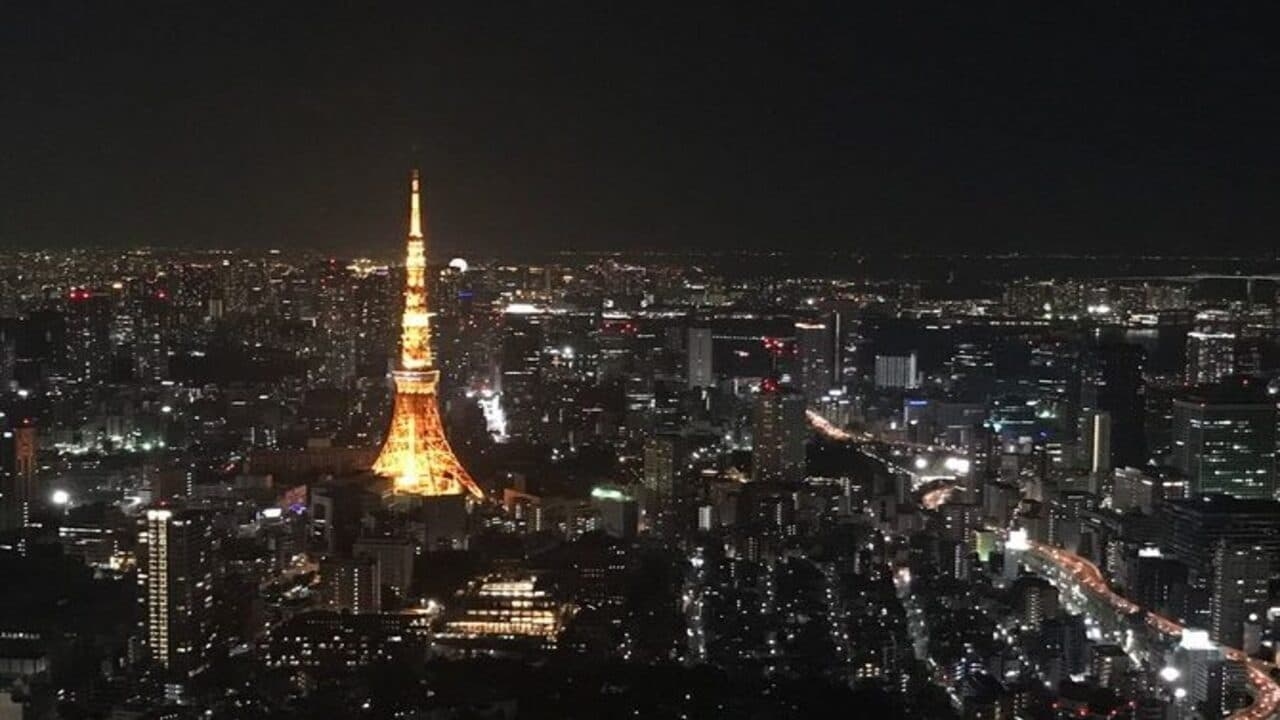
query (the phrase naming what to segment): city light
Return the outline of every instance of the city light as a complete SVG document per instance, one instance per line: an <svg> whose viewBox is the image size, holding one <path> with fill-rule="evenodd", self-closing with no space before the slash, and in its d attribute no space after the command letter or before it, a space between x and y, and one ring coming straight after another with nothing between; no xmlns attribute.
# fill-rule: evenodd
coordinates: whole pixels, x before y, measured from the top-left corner
<svg viewBox="0 0 1280 720"><path fill-rule="evenodd" d="M618 489L601 487L596 487L591 490L591 497L600 500L623 501L629 499L625 493Z"/></svg>
<svg viewBox="0 0 1280 720"><path fill-rule="evenodd" d="M150 17L131 3L36 3L7 19L5 192L0 194L0 484L1 716L418 718L481 715L709 718L828 717L1280 720L1280 603L1274 582L1280 543L1280 260L1270 175L1280 91L1270 67L1271 25L1258 13L1164 7L974 13L970 7L866 13L849 3L799 13L644 7L632 12L362 4L341 14L228 7ZM1125 52L1138 16L1142 52Z"/></svg>

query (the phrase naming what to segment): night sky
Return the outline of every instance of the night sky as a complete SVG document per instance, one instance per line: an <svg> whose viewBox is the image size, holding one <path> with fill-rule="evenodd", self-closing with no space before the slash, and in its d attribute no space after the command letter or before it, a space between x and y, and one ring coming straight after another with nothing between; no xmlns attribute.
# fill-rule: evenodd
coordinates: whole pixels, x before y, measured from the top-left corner
<svg viewBox="0 0 1280 720"><path fill-rule="evenodd" d="M1280 220L1280 81L1273 18L1235 3L1132 3L1051 3L935 4L873 3L668 5L650 3L377 3L278 2L46 0L4 3L0 32L0 246L277 246L388 254L399 249L406 171L416 160L424 167L434 239L444 252L479 255L537 249L788 249L863 252L940 251L1273 253Z"/></svg>

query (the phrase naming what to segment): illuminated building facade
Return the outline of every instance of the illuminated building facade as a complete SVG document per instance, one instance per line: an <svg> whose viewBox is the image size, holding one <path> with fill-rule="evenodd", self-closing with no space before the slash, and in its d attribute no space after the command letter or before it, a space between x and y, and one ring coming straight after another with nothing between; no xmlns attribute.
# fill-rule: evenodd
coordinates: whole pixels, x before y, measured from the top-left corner
<svg viewBox="0 0 1280 720"><path fill-rule="evenodd" d="M358 614L323 611L311 611L293 617L273 631L261 644L263 661L267 668L279 669L345 672L377 663L423 661L428 643L428 616L415 614Z"/></svg>
<svg viewBox="0 0 1280 720"><path fill-rule="evenodd" d="M714 385L715 379L713 369L713 341L711 329L707 327L692 327L687 330L687 382L689 388L702 388Z"/></svg>
<svg viewBox="0 0 1280 720"><path fill-rule="evenodd" d="M811 403L825 396L834 383L835 351L834 333L826 323L816 322L795 322L796 345L798 356L798 371L799 389Z"/></svg>
<svg viewBox="0 0 1280 720"><path fill-rule="evenodd" d="M1235 372L1235 352L1236 335L1232 333L1196 331L1187 333L1185 382L1190 385L1212 384L1223 380Z"/></svg>
<svg viewBox="0 0 1280 720"><path fill-rule="evenodd" d="M0 530L20 530L28 525L32 503L36 495L35 478L37 438L36 427L24 422L0 430Z"/></svg>
<svg viewBox="0 0 1280 720"><path fill-rule="evenodd" d="M1175 401L1173 405L1173 427L1174 435L1173 464L1188 477L1191 495L1224 494L1242 498L1272 499L1275 488L1276 411L1274 403L1265 397L1223 397L1205 396Z"/></svg>
<svg viewBox="0 0 1280 720"><path fill-rule="evenodd" d="M213 576L213 531L207 517L199 512L181 512L160 508L147 510L140 540L138 584L143 605L146 646L151 660L158 668L176 678L185 678L199 673L208 665L215 639Z"/></svg>
<svg viewBox="0 0 1280 720"><path fill-rule="evenodd" d="M1222 541L1214 548L1212 594L1210 600L1210 634L1215 641L1229 647L1244 648L1244 628L1246 620L1252 615L1256 619L1265 613L1269 598L1268 591L1271 572L1271 560L1265 548L1258 545L1240 545Z"/></svg>
<svg viewBox="0 0 1280 720"><path fill-rule="evenodd" d="M374 473L394 479L396 492L426 496L456 495L468 492L478 498L484 495L455 455L446 438L437 400L439 373L435 366L431 348L430 321L425 280L425 241L423 233L419 178L415 170L411 183L411 206L401 338L401 353L398 369L394 372L395 398L391 422L381 451L373 466Z"/></svg>
<svg viewBox="0 0 1280 720"><path fill-rule="evenodd" d="M382 604L381 592L382 582L379 559L375 556L363 555L353 558L326 558L320 564L322 593L328 609L360 614L378 612Z"/></svg>
<svg viewBox="0 0 1280 720"><path fill-rule="evenodd" d="M666 433L651 436L645 439L643 462L643 486L645 490L646 510L650 527L655 528L665 527L674 513L678 482L684 462L682 456L683 443L678 435Z"/></svg>
<svg viewBox="0 0 1280 720"><path fill-rule="evenodd" d="M572 609L571 605L561 602L533 575L508 577L489 577L472 582L454 601L455 610L437 639L460 650L475 653L492 653L510 649L549 649L555 646Z"/></svg>
<svg viewBox="0 0 1280 720"><path fill-rule="evenodd" d="M805 446L808 430L805 413L806 406L804 395L766 383L756 398L753 416L753 450L752 479L759 481L798 481L803 479L805 471Z"/></svg>
<svg viewBox="0 0 1280 720"><path fill-rule="evenodd" d="M917 355L913 352L905 356L895 355L876 355L875 360L875 369L874 374L876 389L913 389L919 387L920 380L917 365Z"/></svg>

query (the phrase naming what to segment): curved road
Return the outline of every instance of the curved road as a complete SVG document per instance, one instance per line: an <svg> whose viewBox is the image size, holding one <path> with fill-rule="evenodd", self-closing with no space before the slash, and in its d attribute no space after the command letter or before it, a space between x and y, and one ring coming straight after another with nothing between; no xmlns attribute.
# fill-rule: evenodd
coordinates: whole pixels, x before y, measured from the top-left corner
<svg viewBox="0 0 1280 720"><path fill-rule="evenodd" d="M1229 716L1234 720L1272 720L1280 709L1280 686L1269 674L1277 667L1270 663L1246 656L1242 651L1234 648L1224 648L1227 657L1244 663L1249 682L1253 689L1254 702ZM1064 550L1032 541L1031 551L1052 562L1072 575L1077 582L1102 598L1123 614L1143 611L1141 607L1111 590L1100 570L1087 560ZM807 409L806 416L811 426L819 433L832 440L841 441L875 440L869 432L856 435L839 428L815 411ZM1185 628L1171 619L1150 611L1145 611L1145 620L1152 628L1165 635L1180 636ZM943 492L944 488L939 488L927 494L925 501L931 510L943 504L950 498L950 492Z"/></svg>
<svg viewBox="0 0 1280 720"><path fill-rule="evenodd" d="M1138 605L1111 590L1100 570L1092 563L1068 551L1032 541L1030 551L1053 563L1072 576L1075 581L1100 597L1121 613L1128 614L1143 610ZM1270 720L1280 709L1280 686L1271 677L1270 673L1276 665L1246 656L1240 649L1224 648L1228 658L1245 663L1248 680L1254 691L1254 703L1233 713L1230 717L1236 720ZM1151 611L1146 611L1145 620L1152 628L1166 635L1180 636L1185 628L1172 620Z"/></svg>

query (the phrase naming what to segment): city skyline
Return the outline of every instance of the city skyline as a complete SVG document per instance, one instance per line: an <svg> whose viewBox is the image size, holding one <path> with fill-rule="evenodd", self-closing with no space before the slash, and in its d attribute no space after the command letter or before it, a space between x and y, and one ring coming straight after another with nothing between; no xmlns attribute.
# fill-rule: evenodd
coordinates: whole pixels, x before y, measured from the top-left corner
<svg viewBox="0 0 1280 720"><path fill-rule="evenodd" d="M0 720L359 720L689 718L969 720L1280 720L1280 266L1273 130L1280 108L1270 19L1254 4L1136 7L802 4L300 3L53 0L12 6L0 26L4 159L0 164Z"/></svg>

